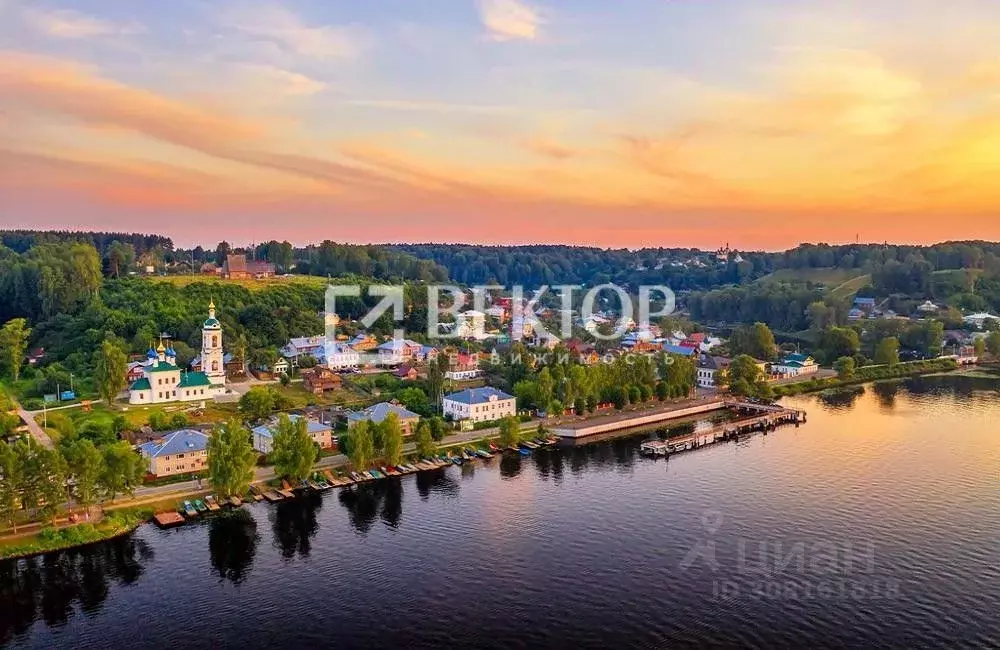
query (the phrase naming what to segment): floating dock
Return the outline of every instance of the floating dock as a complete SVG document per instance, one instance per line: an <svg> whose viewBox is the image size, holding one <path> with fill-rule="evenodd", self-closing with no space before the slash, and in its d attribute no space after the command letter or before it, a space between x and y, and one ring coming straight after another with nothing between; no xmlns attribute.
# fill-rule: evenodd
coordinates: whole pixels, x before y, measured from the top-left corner
<svg viewBox="0 0 1000 650"><path fill-rule="evenodd" d="M162 528L169 528L183 523L187 520L177 512L171 511L166 512L156 513L153 518L155 523Z"/></svg>

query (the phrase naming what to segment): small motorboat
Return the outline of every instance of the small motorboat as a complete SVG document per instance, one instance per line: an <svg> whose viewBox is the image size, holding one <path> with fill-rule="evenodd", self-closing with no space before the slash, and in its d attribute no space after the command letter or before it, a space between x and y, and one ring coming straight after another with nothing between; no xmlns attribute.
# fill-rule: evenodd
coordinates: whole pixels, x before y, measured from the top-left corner
<svg viewBox="0 0 1000 650"><path fill-rule="evenodd" d="M217 511L221 509L220 505L216 501L214 495L209 495L205 497L205 501L207 508L211 511Z"/></svg>
<svg viewBox="0 0 1000 650"><path fill-rule="evenodd" d="M477 451L476 449L476 453L480 458L487 459L492 458L492 454L482 449L478 449Z"/></svg>
<svg viewBox="0 0 1000 650"><path fill-rule="evenodd" d="M196 499L194 502L194 508L200 513L208 512L208 508L205 504L201 499Z"/></svg>
<svg viewBox="0 0 1000 650"><path fill-rule="evenodd" d="M494 453L502 451L502 449L497 445L493 442L491 441L489 444L489 449Z"/></svg>
<svg viewBox="0 0 1000 650"><path fill-rule="evenodd" d="M527 456L531 455L531 450L526 448L522 448L518 450L521 456Z"/></svg>
<svg viewBox="0 0 1000 650"><path fill-rule="evenodd" d="M191 502L187 500L183 502L183 506L182 510L185 515L190 518L197 517L198 513L194 506L193 506Z"/></svg>

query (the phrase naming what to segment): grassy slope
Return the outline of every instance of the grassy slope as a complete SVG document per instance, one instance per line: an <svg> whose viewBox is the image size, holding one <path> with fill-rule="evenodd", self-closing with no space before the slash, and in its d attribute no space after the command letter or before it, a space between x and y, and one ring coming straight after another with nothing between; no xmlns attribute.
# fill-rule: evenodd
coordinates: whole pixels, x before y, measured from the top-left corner
<svg viewBox="0 0 1000 650"><path fill-rule="evenodd" d="M828 268L784 269L780 269L759 279L758 282L764 283L769 282L804 282L821 283L829 287L835 287L864 275L860 270L852 269L842 269L830 267Z"/></svg>
<svg viewBox="0 0 1000 650"><path fill-rule="evenodd" d="M264 289L270 286L293 284L303 284L319 287L326 286L326 278L311 276L276 277L263 279L246 279L228 280L212 276L198 275L171 275L169 276L151 276L148 280L156 282L166 282L181 287L196 283L216 284L229 283L236 284L255 291Z"/></svg>

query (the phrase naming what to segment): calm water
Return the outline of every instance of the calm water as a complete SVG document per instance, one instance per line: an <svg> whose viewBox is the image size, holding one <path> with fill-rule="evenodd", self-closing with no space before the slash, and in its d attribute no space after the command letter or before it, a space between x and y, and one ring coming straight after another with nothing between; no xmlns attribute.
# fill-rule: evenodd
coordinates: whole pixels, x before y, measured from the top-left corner
<svg viewBox="0 0 1000 650"><path fill-rule="evenodd" d="M163 531L147 525L128 538L86 549L0 566L0 644L29 648L92 647L413 647L659 647L697 644L779 646L993 646L1000 642L1000 394L990 381L949 379L867 387L864 391L792 400L809 411L809 424L656 461L638 457L638 437L445 470L278 506L254 505L241 516Z"/></svg>

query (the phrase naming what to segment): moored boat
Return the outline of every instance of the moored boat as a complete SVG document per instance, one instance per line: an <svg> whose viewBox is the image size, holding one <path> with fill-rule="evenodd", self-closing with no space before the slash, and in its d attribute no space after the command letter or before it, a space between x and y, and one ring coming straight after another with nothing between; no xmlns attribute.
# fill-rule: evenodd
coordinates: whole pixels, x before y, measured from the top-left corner
<svg viewBox="0 0 1000 650"><path fill-rule="evenodd" d="M200 513L208 512L208 508L205 504L201 499L196 499L194 502L194 508Z"/></svg>
<svg viewBox="0 0 1000 650"><path fill-rule="evenodd" d="M196 509L191 502L187 500L183 502L183 512L187 517L191 518L195 517L199 514Z"/></svg>

